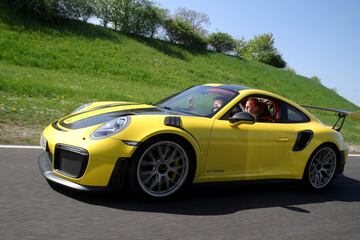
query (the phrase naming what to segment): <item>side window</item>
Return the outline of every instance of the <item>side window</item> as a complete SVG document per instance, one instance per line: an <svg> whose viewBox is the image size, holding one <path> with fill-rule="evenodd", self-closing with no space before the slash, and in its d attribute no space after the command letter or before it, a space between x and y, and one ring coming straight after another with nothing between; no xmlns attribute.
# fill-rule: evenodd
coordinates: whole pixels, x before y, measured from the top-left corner
<svg viewBox="0 0 360 240"><path fill-rule="evenodd" d="M233 116L235 114L239 112L243 111L238 102L236 105L235 103L235 106L230 109L221 119L222 120L229 120L229 118Z"/></svg>
<svg viewBox="0 0 360 240"><path fill-rule="evenodd" d="M252 95L243 99L239 102L229 111L220 119L227 120L237 112L246 111L254 115L257 122L274 123L280 122L280 103L278 100L262 95Z"/></svg>
<svg viewBox="0 0 360 240"><path fill-rule="evenodd" d="M308 122L309 120L309 119L305 114L293 107L285 103L284 103L282 107L284 108L283 111L284 112L283 117L281 122L288 123L297 123Z"/></svg>

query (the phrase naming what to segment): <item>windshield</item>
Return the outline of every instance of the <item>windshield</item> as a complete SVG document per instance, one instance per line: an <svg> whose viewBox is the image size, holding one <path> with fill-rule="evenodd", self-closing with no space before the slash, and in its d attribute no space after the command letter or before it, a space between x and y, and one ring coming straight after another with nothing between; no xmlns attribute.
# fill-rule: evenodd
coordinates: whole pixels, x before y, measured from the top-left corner
<svg viewBox="0 0 360 240"><path fill-rule="evenodd" d="M195 86L184 91L171 96L157 103L156 106L158 107L180 112L207 117L211 117L223 107L236 96L238 92L226 89L220 87L210 86Z"/></svg>

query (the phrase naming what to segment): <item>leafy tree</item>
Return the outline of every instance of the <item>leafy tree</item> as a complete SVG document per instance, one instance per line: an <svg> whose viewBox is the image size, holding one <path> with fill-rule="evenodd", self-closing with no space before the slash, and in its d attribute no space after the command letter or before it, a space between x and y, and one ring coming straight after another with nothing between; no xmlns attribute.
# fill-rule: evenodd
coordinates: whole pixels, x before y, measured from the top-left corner
<svg viewBox="0 0 360 240"><path fill-rule="evenodd" d="M145 36L153 38L158 30L163 24L169 12L165 9L160 8L156 6L150 1L143 1L138 3L138 5L135 10L131 19L131 32L136 34Z"/></svg>
<svg viewBox="0 0 360 240"><path fill-rule="evenodd" d="M53 0L54 2L54 6L52 15L55 17L59 17L77 19L81 19L86 22L91 16L95 15L96 5L96 1L94 0Z"/></svg>
<svg viewBox="0 0 360 240"><path fill-rule="evenodd" d="M205 36L201 33L193 29L193 28L189 23L185 22L181 19L177 18L173 19L169 19L165 20L164 26L167 34L168 40L172 43L176 43L204 49L207 48L207 40Z"/></svg>
<svg viewBox="0 0 360 240"><path fill-rule="evenodd" d="M111 14L111 22L113 23L115 30L121 30L121 31L129 33L130 31L131 17L135 10L135 5L136 1L134 0L114 0L113 2Z"/></svg>
<svg viewBox="0 0 360 240"><path fill-rule="evenodd" d="M96 9L97 1L95 0L77 0L75 1L73 0L71 1L75 3L74 9L77 15L75 18L81 18L85 23L88 19L96 14Z"/></svg>
<svg viewBox="0 0 360 240"><path fill-rule="evenodd" d="M252 39L248 41L244 50L244 55L246 58L255 60L265 64L271 65L279 68L283 68L286 67L286 63L283 59L281 55L278 51L274 46L274 39L272 34L271 33L267 33L265 34L257 35Z"/></svg>
<svg viewBox="0 0 360 240"><path fill-rule="evenodd" d="M193 30L195 30L205 35L207 33L206 28L206 26L210 25L210 20L207 14L200 12L199 12L185 8L180 8L176 10L175 15L174 17L183 21L191 26Z"/></svg>
<svg viewBox="0 0 360 240"><path fill-rule="evenodd" d="M209 43L215 50L215 51L224 53L227 52L233 51L236 46L236 42L229 34L221 32L217 32L212 34L209 36Z"/></svg>
<svg viewBox="0 0 360 240"><path fill-rule="evenodd" d="M95 15L100 19L103 26L106 27L111 22L112 18L111 13L112 15L112 11L114 0L98 0L96 3L96 11Z"/></svg>
<svg viewBox="0 0 360 240"><path fill-rule="evenodd" d="M247 43L245 39L243 38L235 40L235 48L234 50L237 56L239 57L243 56L246 48Z"/></svg>
<svg viewBox="0 0 360 240"><path fill-rule="evenodd" d="M110 16L110 21L113 23L115 30L119 30L126 33L132 33L152 37L154 36L157 30L162 24L164 20L167 13L165 9L162 9L156 6L152 1L146 0L113 0L112 4Z"/></svg>

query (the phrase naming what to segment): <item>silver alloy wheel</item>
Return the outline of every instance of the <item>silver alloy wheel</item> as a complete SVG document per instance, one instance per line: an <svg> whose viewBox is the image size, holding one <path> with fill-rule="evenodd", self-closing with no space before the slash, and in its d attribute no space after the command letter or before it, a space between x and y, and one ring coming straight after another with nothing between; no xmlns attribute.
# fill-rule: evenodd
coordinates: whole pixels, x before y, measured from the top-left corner
<svg viewBox="0 0 360 240"><path fill-rule="evenodd" d="M138 163L137 170L137 179L143 191L152 196L157 197L165 197L170 195L179 189L184 182L188 174L189 166L189 162L187 154L181 145L171 141L160 141L150 146L142 155Z"/></svg>
<svg viewBox="0 0 360 240"><path fill-rule="evenodd" d="M337 159L336 154L332 148L328 147L323 147L325 148L320 149L313 157L310 164L309 171L309 180L311 185L315 188L319 189L324 187L330 182L334 175L336 167L336 163Z"/></svg>

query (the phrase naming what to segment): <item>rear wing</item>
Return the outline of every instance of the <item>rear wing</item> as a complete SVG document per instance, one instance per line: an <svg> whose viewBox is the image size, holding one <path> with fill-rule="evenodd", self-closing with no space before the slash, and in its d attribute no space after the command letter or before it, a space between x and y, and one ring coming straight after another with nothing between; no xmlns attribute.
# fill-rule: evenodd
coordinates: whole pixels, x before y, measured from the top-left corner
<svg viewBox="0 0 360 240"><path fill-rule="evenodd" d="M338 118L333 127L332 128L337 131L340 131L342 127L346 117L348 116L350 120L360 120L360 111L354 112L349 111L345 110L341 110L332 108L326 108L314 106L310 106L302 105L301 106L308 109L322 110L323 111L333 112L337 113Z"/></svg>

